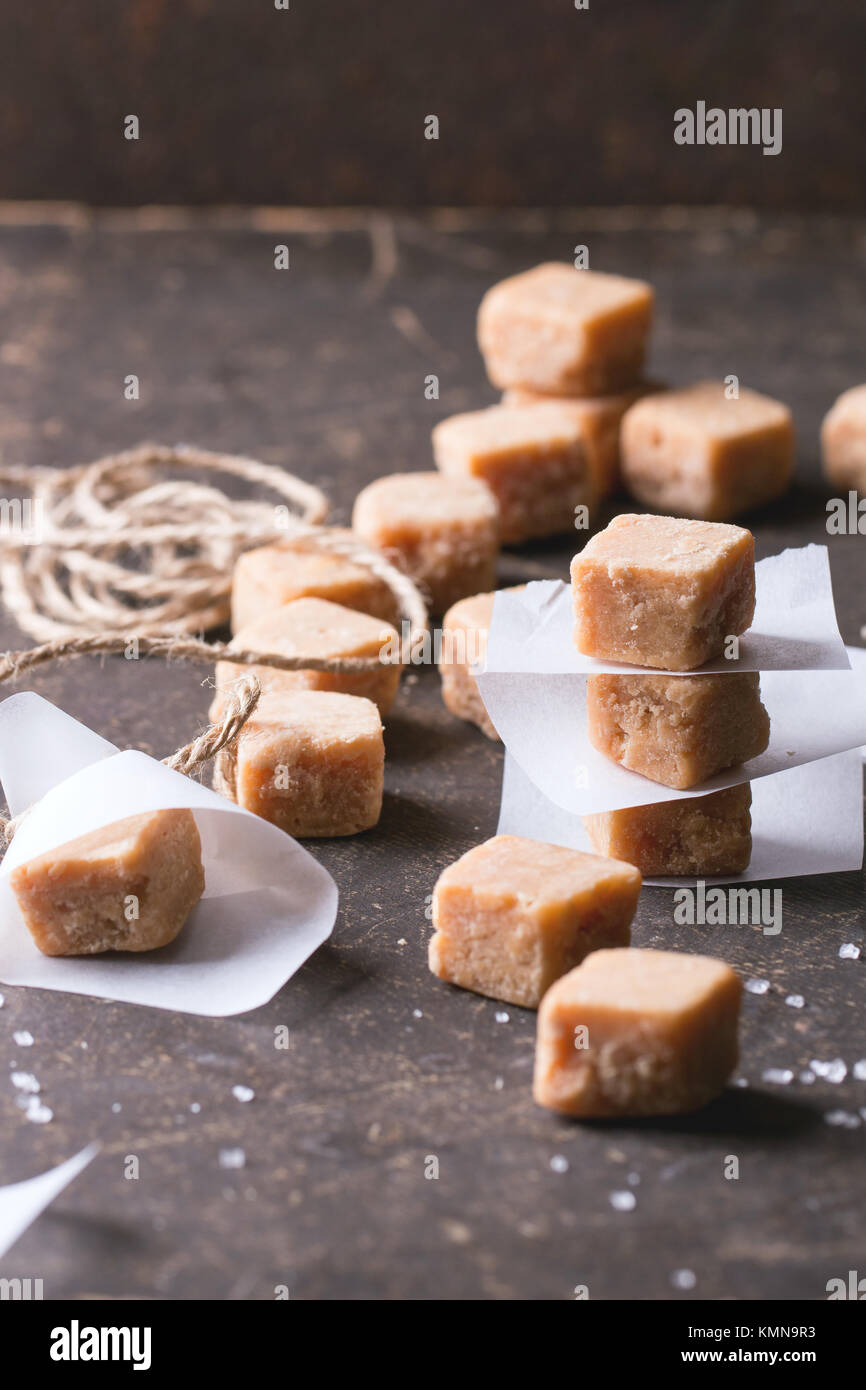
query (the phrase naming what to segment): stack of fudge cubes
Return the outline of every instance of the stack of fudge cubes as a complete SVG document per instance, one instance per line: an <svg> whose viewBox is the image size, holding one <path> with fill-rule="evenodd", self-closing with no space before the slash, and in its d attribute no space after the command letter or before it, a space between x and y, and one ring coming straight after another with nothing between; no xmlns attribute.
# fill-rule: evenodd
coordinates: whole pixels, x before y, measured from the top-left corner
<svg viewBox="0 0 866 1390"><path fill-rule="evenodd" d="M751 625L755 602L754 545L750 531L733 525L648 515L616 516L573 560L571 572L575 615L574 641L580 653L602 661L634 664L659 674L599 674L587 676L588 737L593 746L611 760L653 782L683 792L766 751L771 723L761 700L759 673L734 671L701 675L698 668L722 655ZM745 782L703 797L687 797L584 817L592 845L601 853L627 860L649 876L738 874L747 868L751 855L750 785Z"/></svg>

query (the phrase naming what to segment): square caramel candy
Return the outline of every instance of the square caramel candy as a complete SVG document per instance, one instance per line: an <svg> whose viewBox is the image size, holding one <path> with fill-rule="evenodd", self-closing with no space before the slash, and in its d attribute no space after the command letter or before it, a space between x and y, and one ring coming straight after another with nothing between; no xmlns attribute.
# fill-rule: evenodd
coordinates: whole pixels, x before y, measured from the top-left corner
<svg viewBox="0 0 866 1390"><path fill-rule="evenodd" d="M378 657L384 650L392 654L399 652L399 635L389 623L323 599L304 598L295 600L261 617L234 633L233 645L241 649L266 654L320 658ZM392 659L369 671L343 673L314 670L287 671L260 665L245 666L225 659L216 664L216 695L211 707L211 718L218 719L221 708L223 690L250 670L258 677L264 692L288 692L306 689L334 691L361 696L373 700L383 715L391 708L400 680L402 666Z"/></svg>
<svg viewBox="0 0 866 1390"><path fill-rule="evenodd" d="M240 555L234 567L231 598L232 628L235 632L262 616L298 598L317 597L398 625L400 615L396 598L387 584L367 567L339 554L313 549L298 542L287 541L261 546ZM351 532L342 531L345 538L352 539Z"/></svg>
<svg viewBox="0 0 866 1390"><path fill-rule="evenodd" d="M760 682L758 673L742 672L691 676L649 675L601 675L587 677L587 716L589 737L593 747L624 767L654 781L675 789L688 789L728 768L764 753L769 741L770 720L760 698Z"/></svg>
<svg viewBox="0 0 866 1390"><path fill-rule="evenodd" d="M638 399L665 388L657 383L644 381L625 391L605 396L578 398L559 398L517 388L503 392L502 405L519 408L556 402L569 409L580 427L598 498L604 499L620 491L622 484L620 469L620 426L624 414Z"/></svg>
<svg viewBox="0 0 866 1390"><path fill-rule="evenodd" d="M780 402L741 387L737 398L728 399L723 383L703 382L681 390L661 392L637 402L623 416L620 439L623 480L628 491L643 504L658 511L713 521L725 521L780 496L789 487L794 467L794 433L790 410Z"/></svg>
<svg viewBox="0 0 866 1390"><path fill-rule="evenodd" d="M822 422L821 443L824 472L830 481L841 488L850 489L866 495L866 384L846 390L837 400Z"/></svg>
<svg viewBox="0 0 866 1390"><path fill-rule="evenodd" d="M433 893L433 923L436 930L429 944L430 971L450 983L523 1007L534 1008L552 982L601 946L627 945L641 885L641 875L630 865L533 840L504 834L471 849L442 873Z"/></svg>
<svg viewBox="0 0 866 1390"><path fill-rule="evenodd" d="M160 948L175 940L202 895L205 884L200 839L193 814L187 809L170 809L136 815L88 833L17 866L9 878L25 923L41 953L51 956L77 956L113 951L140 952Z"/></svg>
<svg viewBox="0 0 866 1390"><path fill-rule="evenodd" d="M472 477L446 477L434 472L389 475L371 483L357 495L353 512L353 530L370 546L384 552L426 592L432 613L442 613L462 597L494 587L499 543L499 511L492 493L483 483Z"/></svg>
<svg viewBox="0 0 866 1390"><path fill-rule="evenodd" d="M755 600L754 541L748 529L723 524L647 515L621 514L591 539L572 562L571 575L576 620L574 638L578 650L594 658L665 669L690 671L722 653L727 637L743 633L753 621Z"/></svg>
<svg viewBox="0 0 866 1390"><path fill-rule="evenodd" d="M443 701L448 709L458 717L475 724L490 738L498 741L498 735L486 711L472 668L484 661L495 596L495 592L473 595L461 600L447 611L442 621L442 639L439 663ZM509 592L517 592L524 586L514 586Z"/></svg>
<svg viewBox="0 0 866 1390"><path fill-rule="evenodd" d="M599 853L616 857L632 864L646 877L701 877L745 872L751 857L751 789L747 782L708 795L622 809L582 817L593 848Z"/></svg>
<svg viewBox="0 0 866 1390"><path fill-rule="evenodd" d="M676 1114L697 1110L720 1093L738 1062L738 1028L741 988L739 977L725 963L708 957L668 951L615 949L597 951L553 985L542 1001L538 1016L533 1096L538 1104L556 1112L579 1118Z"/></svg>
<svg viewBox="0 0 866 1390"><path fill-rule="evenodd" d="M549 402L525 407L496 406L448 417L434 428L432 437L435 462L445 477L456 479L471 477L485 482L499 505L501 541L512 544L530 539L574 531L577 507L593 508L598 492L598 481L591 463L584 420L571 402Z"/></svg>
<svg viewBox="0 0 866 1390"><path fill-rule="evenodd" d="M484 295L478 314L478 342L491 383L500 389L520 388L551 395L578 396L610 394L632 385L641 373L653 308L652 287L638 280L584 270L556 262L546 263L498 283Z"/></svg>
<svg viewBox="0 0 866 1390"><path fill-rule="evenodd" d="M342 693L316 690L264 694L232 747L221 750L216 763L216 784L243 807L296 837L348 836L376 825L382 808L384 773L384 744L381 720L376 705L367 699Z"/></svg>

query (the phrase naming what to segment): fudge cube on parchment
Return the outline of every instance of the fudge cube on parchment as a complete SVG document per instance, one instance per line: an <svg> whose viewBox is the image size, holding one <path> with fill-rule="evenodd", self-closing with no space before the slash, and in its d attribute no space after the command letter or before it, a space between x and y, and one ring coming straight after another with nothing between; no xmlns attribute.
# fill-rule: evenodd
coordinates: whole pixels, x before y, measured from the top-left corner
<svg viewBox="0 0 866 1390"><path fill-rule="evenodd" d="M534 1100L548 1109L579 1118L674 1114L696 1110L720 1093L738 1061L738 1026L741 986L738 976L723 962L703 956L652 950L599 950L556 982L546 994L539 1009L534 1079Z"/></svg>
<svg viewBox="0 0 866 1390"><path fill-rule="evenodd" d="M584 816L583 822L595 851L633 864L646 877L701 877L744 873L751 859L751 788L747 782L706 795L626 808Z"/></svg>
<svg viewBox="0 0 866 1390"><path fill-rule="evenodd" d="M238 630L233 636L233 644L240 649L267 654L318 658L377 657L384 650L392 654L399 651L399 637L396 630L387 622L322 599L302 598L286 604ZM386 661L369 671L343 673L315 670L286 671L273 667L254 665L249 667L223 659L216 664L216 695L211 706L211 719L219 719L224 688L252 670L258 678L264 691L290 692L304 689L336 691L372 699L383 715L390 708L397 691L402 670L400 662Z"/></svg>
<svg viewBox="0 0 866 1390"><path fill-rule="evenodd" d="M688 789L719 772L764 753L769 743L770 721L760 697L760 680L757 672L688 676L607 674L587 677L587 720L589 740L596 749L625 768L671 788Z"/></svg>
<svg viewBox="0 0 866 1390"><path fill-rule="evenodd" d="M429 944L430 971L448 982L523 1007L534 1008L552 982L601 946L627 945L641 885L641 875L630 865L534 840L504 834L471 849L442 873L433 893L433 923L436 930Z"/></svg>
<svg viewBox="0 0 866 1390"><path fill-rule="evenodd" d="M491 383L500 389L521 388L552 395L577 396L608 394L632 386L641 373L653 308L652 287L638 280L584 270L557 262L543 264L494 285L483 297L478 316L478 342Z"/></svg>
<svg viewBox="0 0 866 1390"><path fill-rule="evenodd" d="M9 877L22 915L38 949L48 956L90 955L110 951L142 952L165 946L176 938L201 897L205 886L200 839L193 814L187 809L166 809L129 817L75 839L16 867Z"/></svg>
<svg viewBox="0 0 866 1390"><path fill-rule="evenodd" d="M298 838L353 835L376 825L381 812L384 775L384 746L381 720L375 704L367 699L342 693L316 690L264 694L234 745L219 752L215 768L215 785L243 807Z"/></svg>
<svg viewBox="0 0 866 1390"><path fill-rule="evenodd" d="M353 529L364 542L381 551L414 580L427 595L432 613L441 613L462 597L494 587L496 561L499 548L499 511L493 495L483 483L472 477L447 477L435 472L388 475L371 483L357 495L353 512Z"/></svg>
<svg viewBox="0 0 866 1390"><path fill-rule="evenodd" d="M559 398L517 388L504 391L501 404L512 409L555 402L568 409L580 428L599 500L606 498L620 490L622 482L620 470L620 428L623 415L638 399L665 388L657 383L644 381L624 391L608 395L579 398Z"/></svg>
<svg viewBox="0 0 866 1390"><path fill-rule="evenodd" d="M823 465L826 476L834 485L866 495L866 384L846 390L837 400L822 422L821 437Z"/></svg>
<svg viewBox="0 0 866 1390"><path fill-rule="evenodd" d="M262 616L298 598L321 598L386 621L396 626L399 622L399 609L396 599L388 585L368 568L342 555L287 541L257 547L240 555L234 567L231 598L232 628L236 632ZM343 534L348 540L352 533L344 530Z"/></svg>
<svg viewBox="0 0 866 1390"><path fill-rule="evenodd" d="M521 407L497 406L452 416L439 423L433 430L433 452L438 469L449 478L471 477L482 480L496 497L500 515L500 540L507 544L574 531L578 506L591 510L601 489L601 479L596 477L584 419L571 402L554 402Z"/></svg>
<svg viewBox="0 0 866 1390"><path fill-rule="evenodd" d="M727 637L742 634L753 621L755 600L754 541L749 530L731 525L648 515L620 514L590 540L572 562L571 573L575 613L574 641L579 651L594 658L665 669L690 671L722 653Z"/></svg>
<svg viewBox="0 0 866 1390"><path fill-rule="evenodd" d="M454 715L475 724L490 738L498 741L498 735L486 711L472 668L484 662L496 592L472 595L461 600L447 611L442 622L442 639L439 666L443 702ZM520 592L524 586L514 586L506 592Z"/></svg>
<svg viewBox="0 0 866 1390"><path fill-rule="evenodd" d="M788 489L794 469L794 432L790 409L778 401L741 387L737 397L728 398L723 383L703 382L681 390L661 392L637 402L624 415L621 431L621 464L624 483L629 492L643 504L660 512L715 521L726 521L778 497Z"/></svg>

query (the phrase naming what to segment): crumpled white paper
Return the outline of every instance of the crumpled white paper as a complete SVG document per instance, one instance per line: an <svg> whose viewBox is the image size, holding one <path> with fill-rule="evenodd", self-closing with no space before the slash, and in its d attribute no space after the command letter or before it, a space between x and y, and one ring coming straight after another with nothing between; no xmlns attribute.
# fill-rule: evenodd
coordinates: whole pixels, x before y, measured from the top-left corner
<svg viewBox="0 0 866 1390"><path fill-rule="evenodd" d="M698 673L753 671L846 670L849 664L837 626L826 546L810 545L759 561L756 565L756 609L752 627L739 638L739 659L720 659L701 666ZM496 594L484 669L488 672L520 672L546 674L648 673L648 668L593 659L578 652L573 643L574 619L570 587L559 581L535 581L519 592L504 590Z"/></svg>
<svg viewBox="0 0 866 1390"><path fill-rule="evenodd" d="M863 858L863 772L860 752L854 750L757 781L752 788L752 859L744 874L706 877L706 883L748 882L861 869ZM595 852L579 816L570 814L548 799L506 752L498 833L520 835L588 852ZM690 881L685 876L644 879L647 885L682 886Z"/></svg>
<svg viewBox="0 0 866 1390"><path fill-rule="evenodd" d="M0 1187L0 1258L6 1253L37 1218L56 1198L91 1162L101 1147L98 1143L92 1143L76 1155L52 1169L35 1177Z"/></svg>
<svg viewBox="0 0 866 1390"><path fill-rule="evenodd" d="M328 872L287 833L138 751L121 751L37 695L26 691L0 702L0 778L12 816L28 810L0 867L0 979L7 984L46 988L214 1017L243 1013L266 1003L330 935L336 915L338 892ZM201 838L206 884L203 896L176 941L154 953L52 958L39 953L22 919L8 877L14 867L73 838L139 812L188 807L194 814Z"/></svg>

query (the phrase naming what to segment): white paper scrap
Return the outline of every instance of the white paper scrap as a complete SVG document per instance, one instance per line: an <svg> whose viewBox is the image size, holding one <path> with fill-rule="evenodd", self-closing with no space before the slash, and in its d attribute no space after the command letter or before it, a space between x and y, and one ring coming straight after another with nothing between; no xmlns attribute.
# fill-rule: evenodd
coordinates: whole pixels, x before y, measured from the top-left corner
<svg viewBox="0 0 866 1390"><path fill-rule="evenodd" d="M0 1187L0 1258L6 1253L37 1218L76 1177L90 1164L100 1148L99 1143L92 1143L70 1159L50 1170L35 1177Z"/></svg>

